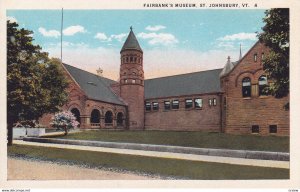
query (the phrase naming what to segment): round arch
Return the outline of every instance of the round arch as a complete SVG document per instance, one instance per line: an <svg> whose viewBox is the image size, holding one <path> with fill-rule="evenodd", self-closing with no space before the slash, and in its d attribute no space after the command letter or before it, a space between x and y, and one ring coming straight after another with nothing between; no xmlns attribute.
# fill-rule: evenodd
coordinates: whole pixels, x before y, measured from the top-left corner
<svg viewBox="0 0 300 192"><path fill-rule="evenodd" d="M100 111L97 109L93 109L91 113L91 123L100 123Z"/></svg>
<svg viewBox="0 0 300 192"><path fill-rule="evenodd" d="M112 124L113 122L113 113L111 111L107 111L105 114L105 124Z"/></svg>
<svg viewBox="0 0 300 192"><path fill-rule="evenodd" d="M80 123L81 123L80 118L80 112L77 108L73 108L70 110L72 114L76 117L76 120Z"/></svg>
<svg viewBox="0 0 300 192"><path fill-rule="evenodd" d="M122 112L118 112L117 115L117 126L123 126L124 124L124 116Z"/></svg>

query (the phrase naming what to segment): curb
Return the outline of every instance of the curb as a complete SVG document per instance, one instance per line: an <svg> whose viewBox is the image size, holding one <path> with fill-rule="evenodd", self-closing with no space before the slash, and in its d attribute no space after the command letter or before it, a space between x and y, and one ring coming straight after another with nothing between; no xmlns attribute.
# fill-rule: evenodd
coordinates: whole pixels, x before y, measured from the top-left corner
<svg viewBox="0 0 300 192"><path fill-rule="evenodd" d="M44 138L24 137L23 140L25 141L45 143L63 144L74 145L101 147L113 148L126 149L140 150L151 151L168 152L177 153L191 154L213 156L232 157L236 158L255 159L268 160L285 161L289 161L290 157L289 153L281 152L256 151L242 150L219 149L203 148L187 147L175 146L159 145L147 144L125 143L110 142L96 141L78 140L60 139Z"/></svg>

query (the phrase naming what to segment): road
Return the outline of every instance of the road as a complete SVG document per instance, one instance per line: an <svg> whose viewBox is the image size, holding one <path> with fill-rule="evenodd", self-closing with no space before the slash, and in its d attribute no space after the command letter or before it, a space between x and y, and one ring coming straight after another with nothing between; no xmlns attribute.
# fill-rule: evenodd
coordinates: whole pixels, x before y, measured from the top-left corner
<svg viewBox="0 0 300 192"><path fill-rule="evenodd" d="M122 173L116 172L97 169L86 168L73 165L60 164L49 162L34 161L25 159L14 158L8 157L8 180L152 180L156 178L130 173Z"/></svg>

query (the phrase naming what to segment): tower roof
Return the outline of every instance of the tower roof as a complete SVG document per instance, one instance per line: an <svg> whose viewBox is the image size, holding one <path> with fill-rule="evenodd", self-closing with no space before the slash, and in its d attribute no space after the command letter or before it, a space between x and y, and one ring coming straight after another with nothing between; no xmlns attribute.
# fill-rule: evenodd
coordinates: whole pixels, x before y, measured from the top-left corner
<svg viewBox="0 0 300 192"><path fill-rule="evenodd" d="M234 64L230 61L230 57L228 55L228 59L227 62L225 66L221 72L219 76L222 77L226 75L234 68Z"/></svg>
<svg viewBox="0 0 300 192"><path fill-rule="evenodd" d="M134 33L132 30L132 27L130 27L130 32L120 52L127 50L137 50L143 52Z"/></svg>

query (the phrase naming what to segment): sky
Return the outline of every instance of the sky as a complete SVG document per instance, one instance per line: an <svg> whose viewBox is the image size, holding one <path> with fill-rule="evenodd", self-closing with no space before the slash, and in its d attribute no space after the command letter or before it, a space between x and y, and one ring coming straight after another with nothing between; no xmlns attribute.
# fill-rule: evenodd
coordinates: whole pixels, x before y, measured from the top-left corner
<svg viewBox="0 0 300 192"><path fill-rule="evenodd" d="M120 51L132 26L144 54L144 67L145 79L160 77L206 70L221 68L226 64L228 55L234 61L238 60L241 45L243 55L257 42L256 32L260 32L263 25L264 9L247 10L217 9L219 10L200 9L198 10L63 10L63 62L95 74L99 67L103 69L103 76L115 80L119 79L120 59ZM39 44L45 52L49 52L50 57L60 58L61 24L62 10L7 10L7 19L18 23L20 28L24 28L33 31L34 44Z"/></svg>

